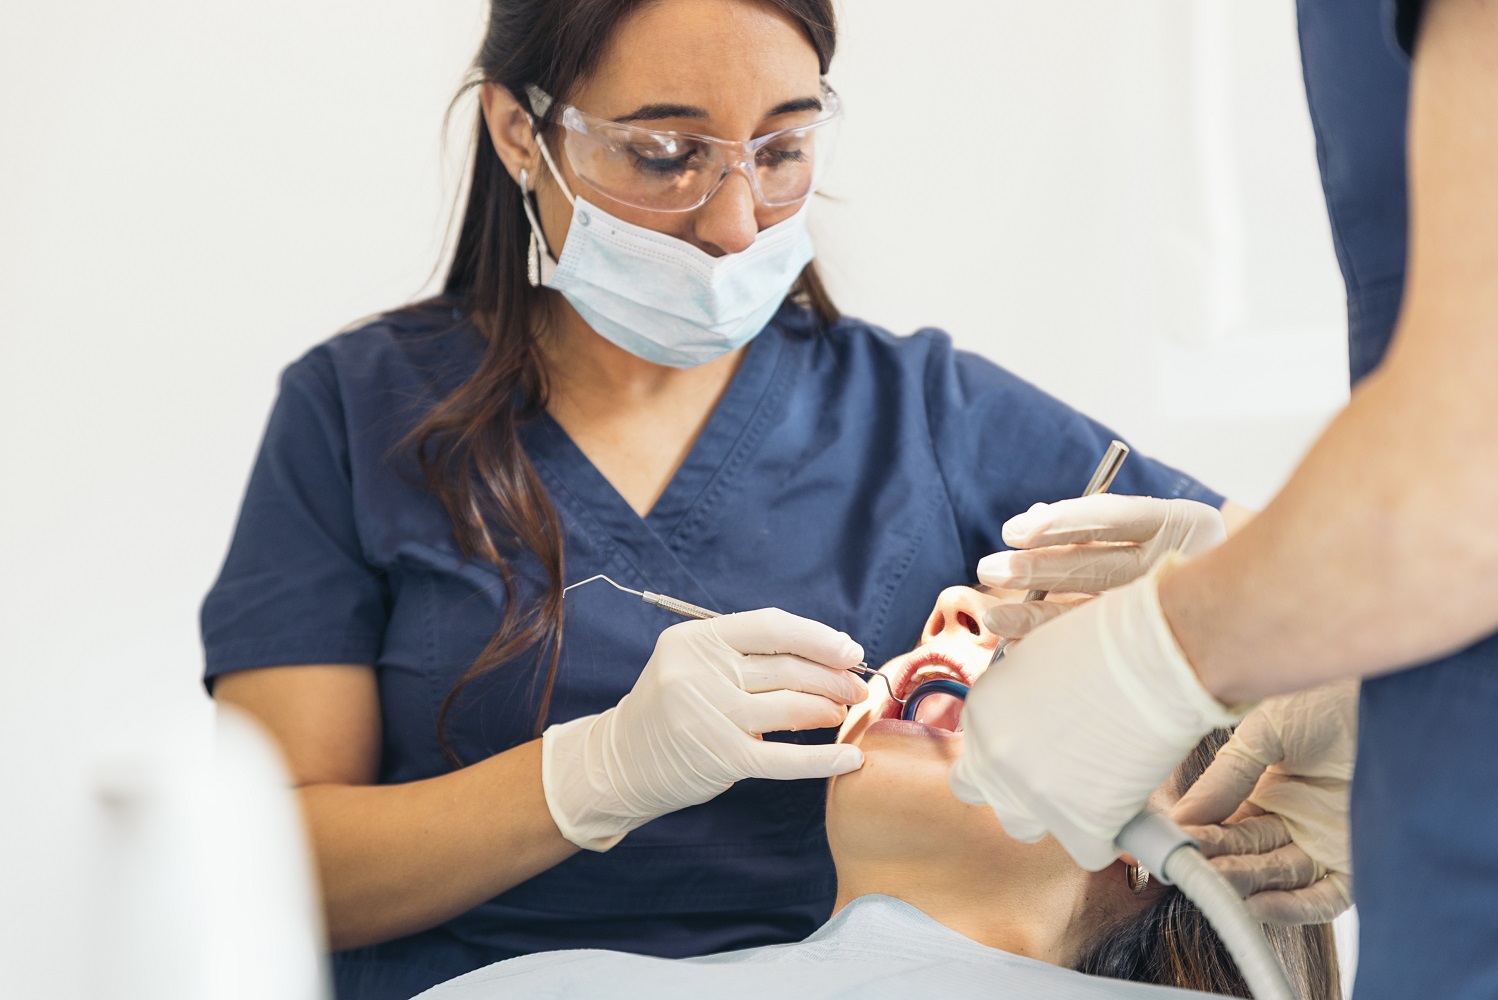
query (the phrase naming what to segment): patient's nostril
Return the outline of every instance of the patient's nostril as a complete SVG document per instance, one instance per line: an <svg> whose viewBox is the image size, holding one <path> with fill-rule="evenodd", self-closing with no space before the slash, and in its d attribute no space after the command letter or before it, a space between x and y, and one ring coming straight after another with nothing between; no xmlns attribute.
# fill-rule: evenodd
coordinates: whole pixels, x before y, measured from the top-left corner
<svg viewBox="0 0 1498 1000"><path fill-rule="evenodd" d="M928 623L927 634L931 636L939 636L945 628L945 623L944 616L941 610L937 608L933 613Z"/></svg>
<svg viewBox="0 0 1498 1000"><path fill-rule="evenodd" d="M956 615L956 621L958 625L964 628L970 633L974 635L981 635L982 631L981 627L976 619L971 615L965 612L959 611Z"/></svg>

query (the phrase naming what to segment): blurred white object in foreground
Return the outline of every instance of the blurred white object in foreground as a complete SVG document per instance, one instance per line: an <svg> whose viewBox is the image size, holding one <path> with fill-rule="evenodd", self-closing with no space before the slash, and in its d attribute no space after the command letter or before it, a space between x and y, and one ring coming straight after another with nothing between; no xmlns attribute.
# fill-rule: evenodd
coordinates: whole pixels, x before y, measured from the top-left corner
<svg viewBox="0 0 1498 1000"><path fill-rule="evenodd" d="M284 769L270 741L247 715L220 707L210 753L192 753L190 741L103 751L95 772L100 857L88 866L98 873L94 911L81 927L79 957L92 968L90 997L102 1000L265 1000L317 1000L330 995L324 963L324 934L300 817Z"/></svg>

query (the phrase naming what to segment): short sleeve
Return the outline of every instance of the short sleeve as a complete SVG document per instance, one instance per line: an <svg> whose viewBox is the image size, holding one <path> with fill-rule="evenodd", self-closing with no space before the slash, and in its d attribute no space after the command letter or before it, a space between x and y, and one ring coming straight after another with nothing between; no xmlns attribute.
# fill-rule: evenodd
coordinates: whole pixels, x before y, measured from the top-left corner
<svg viewBox="0 0 1498 1000"><path fill-rule="evenodd" d="M250 480L225 564L202 606L201 625L206 657L205 684L221 674L256 667L311 663L374 663L381 644L389 605L384 575L364 560L357 528L346 423L332 364L321 351L315 351L286 369Z"/></svg>
<svg viewBox="0 0 1498 1000"><path fill-rule="evenodd" d="M978 356L949 349L944 335L937 341L928 364L926 389L933 444L967 553L973 558L1002 548L1002 522L1038 502L1052 502L1081 494L1112 439L1119 438L1113 431L1007 371ZM1191 499L1220 507L1225 499L1184 472L1134 451L1129 455L1109 492L1113 493Z"/></svg>
<svg viewBox="0 0 1498 1000"><path fill-rule="evenodd" d="M1406 55L1413 56L1425 0L1393 0L1395 37Z"/></svg>

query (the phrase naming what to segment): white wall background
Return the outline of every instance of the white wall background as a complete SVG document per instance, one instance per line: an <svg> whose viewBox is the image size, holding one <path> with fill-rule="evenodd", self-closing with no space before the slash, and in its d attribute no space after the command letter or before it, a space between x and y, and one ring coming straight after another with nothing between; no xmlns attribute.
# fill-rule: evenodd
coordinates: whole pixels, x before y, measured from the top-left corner
<svg viewBox="0 0 1498 1000"><path fill-rule="evenodd" d="M16 995L80 996L80 915L89 912L89 876L74 860L89 849L88 767L97 748L195 726L209 714L200 682L196 608L221 559L280 367L351 320L412 298L429 285L463 164L470 112L465 106L444 149L439 123L481 35L482 0L262 0L258 2L8 3L0 19L0 751L0 979ZM824 262L844 309L901 332L933 324L1127 434L1137 444L1249 503L1263 504L1345 393L1343 319L1298 68L1291 2L1197 5L1189 1L843 0L845 36L832 77L850 109L837 168L815 222Z"/></svg>

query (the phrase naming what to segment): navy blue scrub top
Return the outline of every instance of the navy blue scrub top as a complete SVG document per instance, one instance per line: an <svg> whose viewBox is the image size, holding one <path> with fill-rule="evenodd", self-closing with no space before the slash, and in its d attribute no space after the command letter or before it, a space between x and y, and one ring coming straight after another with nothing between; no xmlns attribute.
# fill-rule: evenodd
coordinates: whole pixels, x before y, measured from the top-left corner
<svg viewBox="0 0 1498 1000"><path fill-rule="evenodd" d="M1437 663L1366 681L1362 688L1359 747L1352 802L1354 891L1361 919L1356 996L1359 1000L1405 1000L1416 995L1469 1000L1498 996L1498 703L1498 638L1490 638ZM1394 333L1404 281L1406 241L1406 121L1409 63L1421 5L1404 1L1394 10L1380 0L1299 0L1300 33L1306 83L1332 229L1348 292L1350 359L1354 382L1378 365Z"/></svg>
<svg viewBox="0 0 1498 1000"><path fill-rule="evenodd" d="M913 647L940 589L970 580L979 557L1001 548L1002 522L1033 504L1078 494L1114 434L934 330L900 338L852 319L822 330L808 311L788 304L755 341L691 452L647 517L640 519L549 416L523 426L523 443L561 517L569 583L603 572L626 586L660 592L726 612L774 605L828 623L860 640L873 664ZM319 346L286 370L223 571L202 609L208 680L229 672L272 665L341 662L376 666L383 725L380 782L411 782L450 771L437 741L437 708L497 628L504 594L495 569L461 557L442 507L424 488L411 455L397 444L422 413L475 369L482 349L477 332L451 304L439 301L391 315ZM335 955L335 975L342 1000L400 998L497 960L552 948L603 948L663 956L685 956L802 939L830 916L835 880L823 826L824 782L749 780L702 805L651 821L607 853L584 852L431 931ZM560 670L548 722L607 710L630 689L672 615L597 582L568 595ZM452 744L470 763L530 740L536 708L536 664L528 660L474 685L448 718ZM1123 467L1114 491L1221 502L1221 498L1178 471L1136 454ZM543 593L540 565L524 555L517 564L526 598ZM834 730L776 737L798 742L828 742Z"/></svg>

